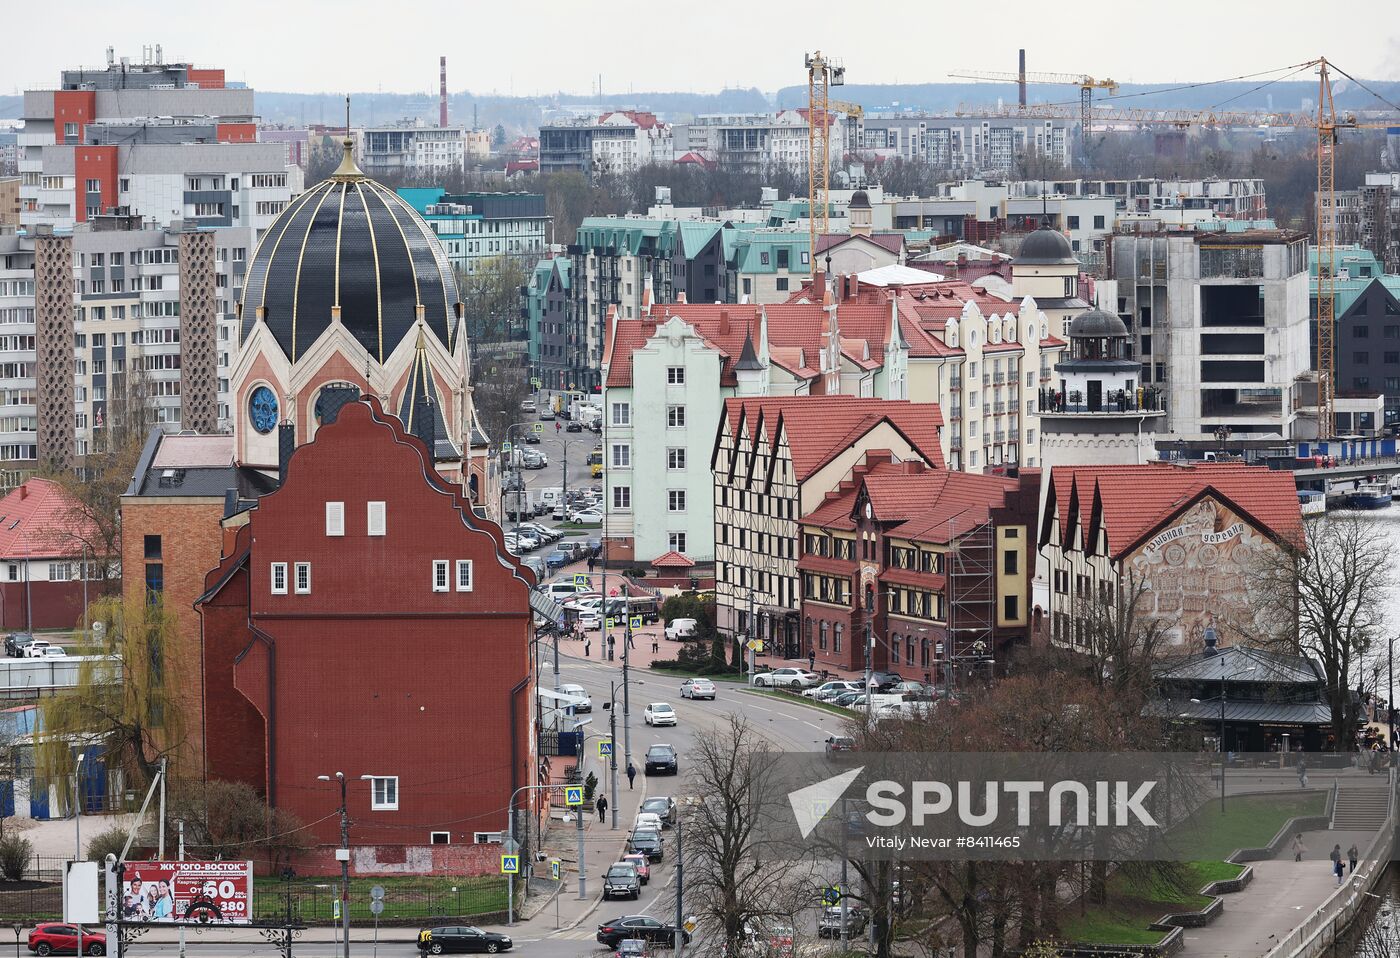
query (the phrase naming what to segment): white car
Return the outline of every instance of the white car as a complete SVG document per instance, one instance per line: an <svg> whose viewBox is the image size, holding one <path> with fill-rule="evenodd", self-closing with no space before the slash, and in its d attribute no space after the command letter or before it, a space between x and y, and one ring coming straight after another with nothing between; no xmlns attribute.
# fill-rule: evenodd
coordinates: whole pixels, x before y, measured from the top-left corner
<svg viewBox="0 0 1400 958"><path fill-rule="evenodd" d="M677 725L677 716L672 706L666 703L651 703L644 708L644 724L658 726L666 725L673 726Z"/></svg>
<svg viewBox="0 0 1400 958"><path fill-rule="evenodd" d="M570 517L570 521L577 523L601 523L603 519L602 513L594 509L586 509L581 511L573 513Z"/></svg>
<svg viewBox="0 0 1400 958"><path fill-rule="evenodd" d="M50 645L43 650L43 658L67 658L67 651L61 647Z"/></svg>
<svg viewBox="0 0 1400 958"><path fill-rule="evenodd" d="M46 654L45 650L52 644L45 640L36 640L28 645L25 650L25 657L42 658Z"/></svg>
<svg viewBox="0 0 1400 958"><path fill-rule="evenodd" d="M595 609L582 611L578 614L577 621L579 628L585 631L597 631L601 630L602 624L602 616L600 612Z"/></svg>
<svg viewBox="0 0 1400 958"><path fill-rule="evenodd" d="M711 680L699 677L694 677L687 680L681 685L681 698L714 700L716 696L716 686Z"/></svg>
<svg viewBox="0 0 1400 958"><path fill-rule="evenodd" d="M803 695L820 702L826 702L848 691L862 691L861 683L853 681L833 680L811 689L804 691Z"/></svg>
<svg viewBox="0 0 1400 958"><path fill-rule="evenodd" d="M756 674L753 679L754 687L784 688L799 690L811 687L821 682L821 678L817 673L792 667L784 667L767 672Z"/></svg>
<svg viewBox="0 0 1400 958"><path fill-rule="evenodd" d="M588 592L588 587L576 584L571 577L557 580L542 587L544 592L558 601L564 602L578 594Z"/></svg>
<svg viewBox="0 0 1400 958"><path fill-rule="evenodd" d="M582 686L575 684L561 684L558 691L562 694L581 698L582 702L574 706L575 712L592 712L591 700L586 691Z"/></svg>
<svg viewBox="0 0 1400 958"><path fill-rule="evenodd" d="M643 812L638 814L636 820L633 831L654 831L659 834L663 828L663 823L661 817L654 813Z"/></svg>
<svg viewBox="0 0 1400 958"><path fill-rule="evenodd" d="M676 618L667 623L664 631L666 639L674 641L683 641L694 637L697 630L697 621L693 618Z"/></svg>

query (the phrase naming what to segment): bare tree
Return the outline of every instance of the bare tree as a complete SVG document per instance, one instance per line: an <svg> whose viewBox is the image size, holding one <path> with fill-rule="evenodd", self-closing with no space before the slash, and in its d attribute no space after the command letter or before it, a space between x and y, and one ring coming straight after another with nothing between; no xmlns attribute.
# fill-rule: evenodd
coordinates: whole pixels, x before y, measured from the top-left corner
<svg viewBox="0 0 1400 958"><path fill-rule="evenodd" d="M1362 698L1357 694L1370 656L1384 644L1384 608L1391 581L1389 545L1380 527L1346 514L1324 516L1308 524L1304 547L1265 551L1250 574L1253 594L1259 604L1263 633L1254 638L1257 644L1314 659L1322 667L1336 748L1340 750L1355 750L1354 730L1362 717Z"/></svg>
<svg viewBox="0 0 1400 958"><path fill-rule="evenodd" d="M778 920L791 925L797 912L817 900L817 884L811 864L791 862L791 848L773 843L762 834L762 823L771 814L785 810L787 792L771 774L771 747L741 716L733 714L726 725L699 740L694 770L694 788L704 801L682 807L688 899L696 915L717 925L719 953L730 958L738 956L747 924Z"/></svg>
<svg viewBox="0 0 1400 958"><path fill-rule="evenodd" d="M1168 647L1171 623L1152 613L1152 597L1148 578L1131 568L1122 573L1116 586L1101 588L1083 611L1086 646L1086 661L1099 688L1108 689L1139 703L1145 700L1151 692L1154 666Z"/></svg>

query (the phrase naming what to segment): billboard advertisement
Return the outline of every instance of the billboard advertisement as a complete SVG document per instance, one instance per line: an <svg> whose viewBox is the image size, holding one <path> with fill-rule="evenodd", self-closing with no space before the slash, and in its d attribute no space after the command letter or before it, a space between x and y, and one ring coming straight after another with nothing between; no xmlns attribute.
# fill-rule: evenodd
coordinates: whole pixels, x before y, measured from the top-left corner
<svg viewBox="0 0 1400 958"><path fill-rule="evenodd" d="M251 861L217 861L153 862L126 862L122 878L121 918L125 921L168 923L183 922L217 924L249 924L252 919L253 870Z"/></svg>

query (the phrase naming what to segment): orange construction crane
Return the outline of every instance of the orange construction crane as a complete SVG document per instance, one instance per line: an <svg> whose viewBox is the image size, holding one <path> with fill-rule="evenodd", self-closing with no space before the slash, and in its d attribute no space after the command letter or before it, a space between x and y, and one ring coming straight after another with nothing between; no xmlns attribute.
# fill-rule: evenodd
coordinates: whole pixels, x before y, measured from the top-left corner
<svg viewBox="0 0 1400 958"><path fill-rule="evenodd" d="M1098 79L1083 73L1030 72L1018 73L970 70L948 74L950 77L999 82L1051 84L1077 86L1080 90L1081 150L1083 156L1088 157L1092 125L1095 118L1092 105L1093 90L1098 89L1107 90L1110 95L1118 91L1120 85L1112 79Z"/></svg>
<svg viewBox="0 0 1400 958"><path fill-rule="evenodd" d="M809 267L814 276L817 268L817 238L829 232L830 128L834 121L831 111L833 106L849 112L852 105L830 100L828 87L844 85L845 67L825 57L818 51L805 57L808 79L809 96L807 121L809 130L808 176L809 180Z"/></svg>
<svg viewBox="0 0 1400 958"><path fill-rule="evenodd" d="M1316 67L1319 80L1317 106L1314 112L1187 111L1181 110L1121 109L1096 109L1090 122L1152 125L1234 127L1283 127L1315 130L1317 139L1315 212L1318 261L1318 301L1316 363L1318 379L1318 437L1329 438L1334 430L1335 372L1335 287L1336 243L1334 170L1338 133L1343 130L1382 129L1396 125L1397 119L1361 123L1353 113L1337 113L1332 92L1331 65L1324 56L1292 67L1293 72ZM999 115L1071 119L1072 114L1064 108L1048 104L997 110Z"/></svg>

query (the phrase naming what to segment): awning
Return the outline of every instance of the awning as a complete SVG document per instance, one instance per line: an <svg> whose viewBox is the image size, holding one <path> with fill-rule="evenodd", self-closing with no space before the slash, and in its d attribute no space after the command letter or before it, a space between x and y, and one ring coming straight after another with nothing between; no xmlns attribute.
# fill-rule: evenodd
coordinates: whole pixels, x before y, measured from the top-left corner
<svg viewBox="0 0 1400 958"><path fill-rule="evenodd" d="M1227 700L1225 710L1225 722L1329 726L1332 721L1330 708L1324 703L1302 703L1232 702ZM1202 701L1197 703L1168 700L1154 700L1143 709L1143 715L1217 723L1222 719L1219 702Z"/></svg>
<svg viewBox="0 0 1400 958"><path fill-rule="evenodd" d="M529 600L530 608L538 615L556 625L562 625L564 618L564 607L550 595L536 590L531 590Z"/></svg>

